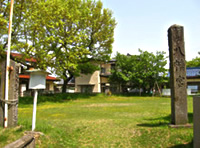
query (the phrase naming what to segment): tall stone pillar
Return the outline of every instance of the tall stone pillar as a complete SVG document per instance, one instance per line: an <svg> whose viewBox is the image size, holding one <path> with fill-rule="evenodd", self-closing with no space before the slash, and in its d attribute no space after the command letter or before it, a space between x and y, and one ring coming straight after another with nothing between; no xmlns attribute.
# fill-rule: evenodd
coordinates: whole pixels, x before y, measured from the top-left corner
<svg viewBox="0 0 200 148"><path fill-rule="evenodd" d="M170 63L170 76L171 96L171 124L174 125L183 125L188 123L188 119L187 102L187 90L186 67L185 56L184 37L184 30L183 26L176 25L172 25L168 30L169 53Z"/></svg>
<svg viewBox="0 0 200 148"><path fill-rule="evenodd" d="M15 62L11 60L10 62L10 66L13 68L10 70L9 81L9 86L8 103L7 101L8 107L8 127L12 127L17 125L18 115L18 101L19 83L19 72L18 68L19 68ZM2 61L4 62L0 62L1 67L1 77L0 94L0 126L4 127L4 116L5 98L5 94L4 96L5 88L5 75L6 61Z"/></svg>

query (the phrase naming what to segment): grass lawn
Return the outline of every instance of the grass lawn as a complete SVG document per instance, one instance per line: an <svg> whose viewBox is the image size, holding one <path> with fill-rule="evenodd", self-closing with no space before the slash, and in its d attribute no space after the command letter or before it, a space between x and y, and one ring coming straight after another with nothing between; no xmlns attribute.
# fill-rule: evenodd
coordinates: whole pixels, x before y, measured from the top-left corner
<svg viewBox="0 0 200 148"><path fill-rule="evenodd" d="M37 147L46 148L56 148L79 147L117 147L132 148L170 147L176 148L183 147L192 147L193 132L193 128L181 128L177 129L169 128L168 125L170 122L170 98L150 97L112 96L105 96L101 94L96 96L80 97L70 100L63 97L64 101L54 101L50 99L54 96L49 97L50 102L43 102L39 100L37 108L37 116L36 131L44 132L44 136L41 136L37 142ZM25 131L31 130L32 116L32 103L24 103L25 101L19 104L19 117L18 121L19 127L7 129L0 128L0 148L11 142L17 139L23 135ZM188 107L189 121L192 125L192 97L188 97Z"/></svg>

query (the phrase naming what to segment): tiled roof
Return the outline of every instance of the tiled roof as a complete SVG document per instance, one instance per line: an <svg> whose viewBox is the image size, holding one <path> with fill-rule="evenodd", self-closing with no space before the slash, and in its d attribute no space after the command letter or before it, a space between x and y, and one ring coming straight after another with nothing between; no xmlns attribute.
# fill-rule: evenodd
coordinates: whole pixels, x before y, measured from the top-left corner
<svg viewBox="0 0 200 148"><path fill-rule="evenodd" d="M195 77L200 76L200 67L194 67L190 68L187 68L186 71L186 76L189 77Z"/></svg>
<svg viewBox="0 0 200 148"><path fill-rule="evenodd" d="M196 77L200 77L200 67L192 67L190 68L186 68L186 77L189 78ZM167 77L170 77L170 72L168 72Z"/></svg>
<svg viewBox="0 0 200 148"><path fill-rule="evenodd" d="M18 58L22 58L23 55L18 53L11 53L11 56L15 58L15 57ZM32 58L28 59L29 58L24 59L28 62L37 62L36 59Z"/></svg>
<svg viewBox="0 0 200 148"><path fill-rule="evenodd" d="M46 76L46 80L57 81L61 80L60 79L50 76ZM29 79L30 77L30 75L25 75L21 74L20 73L19 78L25 79Z"/></svg>

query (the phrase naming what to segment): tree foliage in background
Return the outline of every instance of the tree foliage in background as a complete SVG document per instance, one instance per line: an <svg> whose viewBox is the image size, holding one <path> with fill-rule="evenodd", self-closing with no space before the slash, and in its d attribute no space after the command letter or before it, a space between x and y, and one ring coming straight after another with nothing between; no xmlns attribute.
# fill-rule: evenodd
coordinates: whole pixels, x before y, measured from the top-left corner
<svg viewBox="0 0 200 148"><path fill-rule="evenodd" d="M7 21L8 18L5 16L7 16L6 11L7 13L5 6L6 8L6 4L5 1L1 1L0 4L0 36L2 40L2 35L6 33ZM0 45L0 50L4 49L3 48L1 44L0 43L1 47ZM1 39L0 42L1 43L2 43Z"/></svg>
<svg viewBox="0 0 200 148"><path fill-rule="evenodd" d="M186 64L187 67L200 67L200 57L197 56L197 57L191 60L192 61L187 61ZM200 51L198 54L200 55Z"/></svg>
<svg viewBox="0 0 200 148"><path fill-rule="evenodd" d="M15 0L14 7L14 13L12 31L12 45L15 45L21 42L21 35L22 37L24 33L23 30L23 23L25 19L25 15L27 10L26 7L26 3L29 3L29 1L21 0ZM0 51L1 53L5 51L7 47L8 41L7 37L8 37L9 16L10 14L10 0L1 0L0 3ZM13 49L13 46L12 47Z"/></svg>
<svg viewBox="0 0 200 148"><path fill-rule="evenodd" d="M125 55L118 53L117 54L115 58L116 60L116 66L111 75L110 80L112 82L118 83L121 87L122 86L124 91L126 91L127 87L132 88L138 88L138 89L142 88L144 91L148 89L150 91L154 86L156 82L160 84L165 81L166 71L166 69L164 68L167 63L165 55L165 52L157 52L155 56L154 54L146 51L143 51L139 49L140 54L138 55Z"/></svg>
<svg viewBox="0 0 200 148"><path fill-rule="evenodd" d="M12 48L24 54L24 57L34 57L37 61L38 67L44 69L50 67L53 72L64 79L64 83L63 92L65 92L67 84L73 76L77 76L80 72L89 73L93 72L97 67L92 64L94 62L109 60L112 50L112 44L114 40L114 29L116 25L115 19L112 16L112 12L108 9L103 9L103 5L101 1L85 0L45 0L47 1L39 0L16 0L14 6L14 12L12 40L13 45ZM9 4L7 4L7 0L3 0L1 7L0 24L8 26L3 23L8 23L8 17L7 13L9 8ZM7 44L6 40L7 36L4 34L8 32L2 29L1 28L0 33L3 31L1 35L1 49L5 50ZM4 16L4 11L7 14Z"/></svg>

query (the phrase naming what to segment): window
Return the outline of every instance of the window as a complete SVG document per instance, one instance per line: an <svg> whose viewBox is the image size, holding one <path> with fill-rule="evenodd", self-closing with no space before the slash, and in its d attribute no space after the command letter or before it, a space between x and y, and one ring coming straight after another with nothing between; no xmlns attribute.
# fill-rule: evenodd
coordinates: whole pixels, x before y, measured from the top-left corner
<svg viewBox="0 0 200 148"><path fill-rule="evenodd" d="M188 89L191 89L192 94L193 93L197 93L198 91L198 85L188 85Z"/></svg>
<svg viewBox="0 0 200 148"><path fill-rule="evenodd" d="M84 85L82 86L81 87L81 92L84 93L92 93L93 91L93 87L95 86L89 85Z"/></svg>
<svg viewBox="0 0 200 148"><path fill-rule="evenodd" d="M44 90L50 90L50 84L48 83L46 83L46 89Z"/></svg>
<svg viewBox="0 0 200 148"><path fill-rule="evenodd" d="M101 73L105 73L106 71L106 69L102 67L101 68Z"/></svg>
<svg viewBox="0 0 200 148"><path fill-rule="evenodd" d="M111 70L114 70L115 68L115 64L111 64Z"/></svg>

